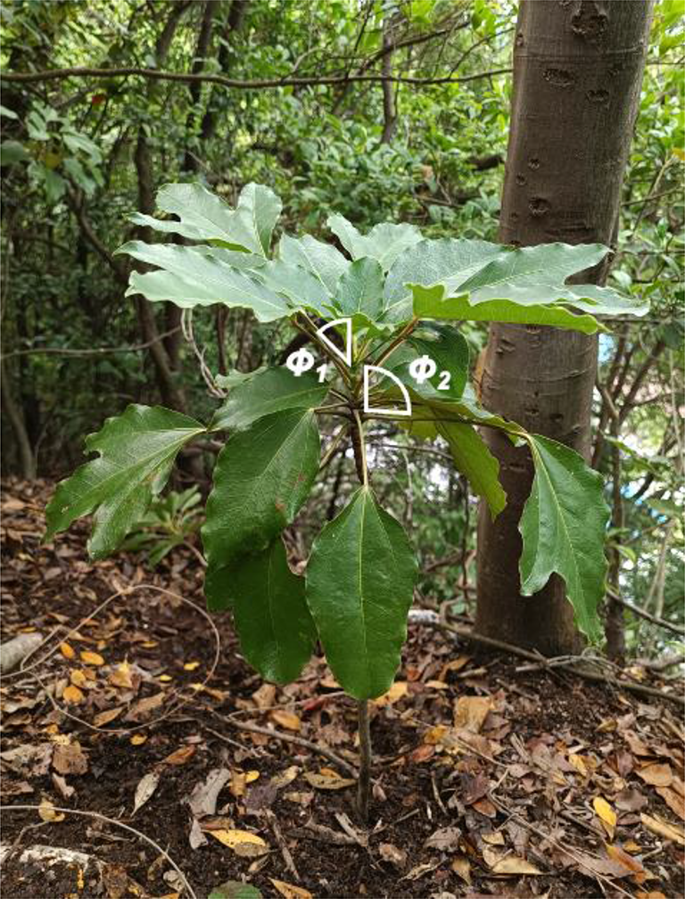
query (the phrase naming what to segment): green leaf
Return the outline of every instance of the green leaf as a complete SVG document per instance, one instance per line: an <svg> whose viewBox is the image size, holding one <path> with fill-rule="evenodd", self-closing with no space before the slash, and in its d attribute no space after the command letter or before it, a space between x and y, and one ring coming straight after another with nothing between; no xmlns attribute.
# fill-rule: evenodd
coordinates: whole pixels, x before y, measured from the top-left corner
<svg viewBox="0 0 685 899"><path fill-rule="evenodd" d="M431 286L439 283L443 285L445 294L449 294L454 286L465 280L502 252L502 247L485 241L464 239L454 240L445 238L437 240L424 240L417 244L399 257L389 272L385 287L386 312L385 317L393 321L409 320L413 316L412 293L409 284Z"/></svg>
<svg viewBox="0 0 685 899"><path fill-rule="evenodd" d="M420 317L486 320L555 325L591 333L601 328L590 315L644 314L648 305L595 285L566 285L567 278L600 262L609 249L598 244L573 246L559 243L512 249L476 240L444 240L424 241L403 254L390 271L386 285L386 316L394 321L407 320L414 313ZM589 315L574 316L567 305ZM406 296L413 292L413 304Z"/></svg>
<svg viewBox="0 0 685 899"><path fill-rule="evenodd" d="M361 312L373 321L379 316L383 308L383 296L384 280L383 271L378 261L365 257L352 262L340 278L336 286L334 303L343 315L353 315Z"/></svg>
<svg viewBox="0 0 685 899"><path fill-rule="evenodd" d="M262 551L292 521L308 495L317 472L320 453L320 440L314 413L305 409L296 408L270 414L253 423L250 428L232 435L218 456L214 471L214 485L206 504L206 523L201 531L208 564L205 592L213 607L222 607L226 602L221 592L223 579L220 570L230 566L237 557Z"/></svg>
<svg viewBox="0 0 685 899"><path fill-rule="evenodd" d="M23 144L15 140L5 140L0 145L0 165L5 166L18 162L25 161L31 158Z"/></svg>
<svg viewBox="0 0 685 899"><path fill-rule="evenodd" d="M179 221L159 220L149 216L137 213L130 219L139 225L150 227L158 231L179 234L191 240L202 241L210 240L219 241L228 248L250 252L263 256L268 256L272 233L282 208L282 202L269 188L251 183L243 188L234 211L222 199L199 184L167 184L158 191L155 203L160 211L178 216Z"/></svg>
<svg viewBox="0 0 685 899"><path fill-rule="evenodd" d="M306 573L306 598L333 673L346 692L360 700L377 697L389 689L399 665L401 648L406 638L407 615L411 605L416 571L414 555L402 526L378 505L369 487L361 487L339 516L326 525L314 543Z"/></svg>
<svg viewBox="0 0 685 899"><path fill-rule="evenodd" d="M266 550L256 555L242 558L226 573L225 582L227 587L226 602L231 602L242 652L247 660L265 679L278 683L289 683L297 678L310 657L316 636L315 628L305 600L304 578L296 576L289 568L283 543L279 536Z"/></svg>
<svg viewBox="0 0 685 899"><path fill-rule="evenodd" d="M391 358L392 364L386 366L408 386L414 388L423 395L429 395L442 402L461 397L467 381L469 368L469 351L467 342L455 327L431 323L423 323ZM437 364L435 374L420 386L410 373L410 364L422 356L427 356Z"/></svg>
<svg viewBox="0 0 685 899"><path fill-rule="evenodd" d="M607 565L604 553L604 543L609 511L603 497L603 482L600 474L590 469L576 452L550 439L530 434L527 438L530 446L536 473L519 525L523 541L523 551L520 559L521 591L524 596L532 595L544 587L552 573L557 572L565 581L567 596L573 606L577 623L581 631L595 642L602 634L596 607L604 594L604 583Z"/></svg>
<svg viewBox="0 0 685 899"><path fill-rule="evenodd" d="M333 298L339 280L350 264L345 258L335 247L321 242L308 235L299 240L286 234L281 239L279 245L279 258L287 264L300 266L310 272L322 285L329 297Z"/></svg>
<svg viewBox="0 0 685 899"><path fill-rule="evenodd" d="M88 545L92 558L103 558L115 550L130 530L144 515L153 497L159 493L165 484L177 453L182 446L194 437L205 432L205 427L193 419L165 408L130 405L121 416L108 419L100 431L86 438L86 451L98 453L100 457L84 464L68 479L60 483L46 511L47 528L44 540L50 540L56 533L65 529L76 519L95 511L93 533Z"/></svg>
<svg viewBox="0 0 685 899"><path fill-rule="evenodd" d="M438 433L447 440L456 467L468 480L475 493L486 501L493 519L506 507L506 494L499 481L499 463L472 425L455 422L442 422L437 425Z"/></svg>
<svg viewBox="0 0 685 899"><path fill-rule="evenodd" d="M474 305L470 303L466 296L444 299L444 292L441 286L426 288L414 285L414 312L418 317L423 318L547 325L574 330L589 334L608 330L591 315L574 313L562 305L548 305L522 306L507 300L490 301Z"/></svg>
<svg viewBox="0 0 685 899"><path fill-rule="evenodd" d="M216 429L242 430L248 427L256 420L274 412L290 409L313 409L321 404L328 390L328 385L318 383L318 376L311 371L297 377L285 367L277 367L264 370L247 379L232 389L226 401L215 415L210 427Z"/></svg>
<svg viewBox="0 0 685 899"><path fill-rule="evenodd" d="M238 881L228 881L212 889L207 899L263 899L263 895L255 886Z"/></svg>
<svg viewBox="0 0 685 899"><path fill-rule="evenodd" d="M286 297L292 309L303 307L314 310L318 315L325 316L329 315L327 307L330 302L330 295L321 281L311 272L300 265L289 264L280 259L265 262L254 274L256 278L262 282L270 289Z"/></svg>
<svg viewBox="0 0 685 899"><path fill-rule="evenodd" d="M327 218L327 225L338 238L354 261L367 256L378 261L384 272L388 271L399 256L422 240L422 235L416 227L410 224L399 224L383 223L375 225L367 235L362 235L357 228L341 215L336 214Z"/></svg>
<svg viewBox="0 0 685 899"><path fill-rule="evenodd" d="M256 278L223 261L220 253L215 253L209 248L200 248L168 244L148 244L133 240L118 249L117 253L127 254L143 262L159 266L161 270L143 273L132 272L126 295L141 293L150 301L170 301L183 308L221 304L231 307L251 308L260 322L271 322L292 313L285 298L267 287Z"/></svg>

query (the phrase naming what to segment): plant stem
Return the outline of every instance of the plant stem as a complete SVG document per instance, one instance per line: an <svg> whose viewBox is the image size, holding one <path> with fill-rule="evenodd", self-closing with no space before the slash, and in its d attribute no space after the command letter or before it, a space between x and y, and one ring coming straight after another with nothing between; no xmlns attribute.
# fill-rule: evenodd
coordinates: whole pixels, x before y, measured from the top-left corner
<svg viewBox="0 0 685 899"><path fill-rule="evenodd" d="M387 348L381 355L374 365L381 366L389 357L405 340L417 326L419 322L419 318L415 316L402 330L394 339Z"/></svg>
<svg viewBox="0 0 685 899"><path fill-rule="evenodd" d="M371 767L372 751L369 720L369 705L368 700L360 700L358 704L358 725L360 745L360 766L358 779L357 796L358 811L362 822L366 824L368 820L371 778Z"/></svg>
<svg viewBox="0 0 685 899"><path fill-rule="evenodd" d="M354 428L353 443L358 476L364 487L368 487L368 469L366 455L363 426L360 414L358 410L354 408L354 415L356 422L356 427Z"/></svg>

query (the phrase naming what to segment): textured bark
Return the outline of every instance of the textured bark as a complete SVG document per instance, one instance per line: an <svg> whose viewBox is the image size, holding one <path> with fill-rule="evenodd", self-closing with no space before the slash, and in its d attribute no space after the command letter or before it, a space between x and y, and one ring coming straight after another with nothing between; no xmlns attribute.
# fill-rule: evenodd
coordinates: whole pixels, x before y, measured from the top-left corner
<svg viewBox="0 0 685 899"><path fill-rule="evenodd" d="M619 198L639 97L651 12L651 0L522 0L515 39L512 118L500 223L500 240L507 245L533 245L557 241L572 243L611 242L617 225ZM485 407L518 421L528 429L567 444L587 457L590 446L590 413L597 358L597 339L545 327L492 325L483 368L482 399ZM508 495L508 507L493 524L482 509L479 526L477 631L549 654L573 651L579 642L570 604L565 599L562 580L554 576L544 590L529 599L519 596L518 562L521 546L518 523L534 475L528 451L513 448L507 441L489 433L485 436L500 461L502 482ZM601 283L607 271L601 266L579 278Z"/></svg>
<svg viewBox="0 0 685 899"><path fill-rule="evenodd" d="M36 462L22 412L13 397L5 368L4 362L0 361L0 386L2 407L11 427L16 442L17 450L22 476L30 481L36 477Z"/></svg>
<svg viewBox="0 0 685 899"><path fill-rule="evenodd" d="M198 74L202 72L209 52L212 33L213 20L219 6L218 0L206 0L200 24L197 43L195 50L191 73ZM196 120L196 108L199 103L202 85L198 81L190 85L189 90L191 105L186 122L186 146L182 168L185 172L199 172L199 159L191 150L187 143L194 129L194 124Z"/></svg>

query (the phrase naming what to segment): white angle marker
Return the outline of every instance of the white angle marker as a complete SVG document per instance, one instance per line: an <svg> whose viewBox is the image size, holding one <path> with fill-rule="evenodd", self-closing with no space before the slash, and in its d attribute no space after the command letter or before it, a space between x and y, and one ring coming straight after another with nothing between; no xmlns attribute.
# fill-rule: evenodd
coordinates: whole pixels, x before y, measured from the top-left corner
<svg viewBox="0 0 685 899"><path fill-rule="evenodd" d="M395 374L382 367L370 365L364 365L363 370L363 411L366 413L374 413L392 416L411 416L411 401L407 390L405 386ZM405 408L401 409L392 407L388 408L369 405L369 376L371 372L379 373L383 376L391 379L400 390L404 398Z"/></svg>
<svg viewBox="0 0 685 899"><path fill-rule="evenodd" d="M348 318L342 318L330 322L318 329L316 333L325 345L346 363L348 367L352 367L353 339L352 319ZM324 332L339 325L344 325L346 330L345 349L344 354L342 350L326 336Z"/></svg>

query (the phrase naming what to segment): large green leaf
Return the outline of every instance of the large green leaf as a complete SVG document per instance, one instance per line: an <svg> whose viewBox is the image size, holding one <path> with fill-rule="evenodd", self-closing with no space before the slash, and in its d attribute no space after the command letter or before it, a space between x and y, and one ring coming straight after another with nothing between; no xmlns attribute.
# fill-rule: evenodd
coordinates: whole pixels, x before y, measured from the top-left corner
<svg viewBox="0 0 685 899"><path fill-rule="evenodd" d="M287 297L290 305L293 309L304 307L314 310L318 315L325 316L329 314L327 307L330 303L330 296L324 284L310 271L300 265L287 263L280 259L267 261L254 273L256 278L261 281L270 289Z"/></svg>
<svg viewBox="0 0 685 899"><path fill-rule="evenodd" d="M321 404L328 390L328 385L319 383L317 375L313 372L308 372L297 377L284 366L263 370L244 380L230 391L228 398L215 415L211 425L213 429L243 430L251 425L256 420L274 412L290 409L313 409Z"/></svg>
<svg viewBox="0 0 685 899"><path fill-rule="evenodd" d="M599 263L609 250L598 244L575 246L559 243L512 249L481 241L444 239L419 243L401 256L391 270L386 283L386 317L394 321L402 321L414 314L421 317L502 321L554 325L592 333L600 328L590 315L644 314L648 306L609 289L590 285L566 285L567 278ZM573 315L566 306L589 315ZM413 302L407 297L413 293Z"/></svg>
<svg viewBox="0 0 685 899"><path fill-rule="evenodd" d="M506 494L499 481L499 462L492 454L486 444L472 425L451 421L445 421L437 424L438 433L447 440L455 466L467 479L475 493L486 501L493 519L503 510L506 504Z"/></svg>
<svg viewBox="0 0 685 899"><path fill-rule="evenodd" d="M407 250L422 240L422 235L416 227L408 223L401 224L383 223L375 225L367 235L362 235L357 228L340 214L329 216L327 223L331 231L335 234L354 260L369 257L378 261L385 273L389 270L397 258Z"/></svg>
<svg viewBox="0 0 685 899"><path fill-rule="evenodd" d="M413 287L414 295L414 313L421 318L444 319L546 325L579 331L589 334L608 330L591 315L575 313L560 304L525 306L506 300L487 301L473 306L465 296L444 299L444 290L442 286L427 288L418 285Z"/></svg>
<svg viewBox="0 0 685 899"><path fill-rule="evenodd" d="M309 235L297 239L285 234L281 239L279 245L279 258L284 262L290 265L300 266L310 272L320 283L326 291L329 297L333 298L339 279L347 269L350 263L335 247L317 240Z"/></svg>
<svg viewBox="0 0 685 899"><path fill-rule="evenodd" d="M137 213L131 219L137 224L153 228L158 231L178 234L195 241L219 241L229 248L251 252L264 256L268 255L272 233L282 208L281 200L268 188L261 185L249 184L242 190L234 211L222 199L199 184L167 184L158 191L155 203L160 211L178 216L179 221L158 219Z"/></svg>
<svg viewBox="0 0 685 899"><path fill-rule="evenodd" d="M532 434L528 438L536 472L530 496L525 505L519 526L523 541L523 551L520 559L521 591L523 595L533 595L545 585L552 573L557 572L565 581L567 596L573 606L578 627L591 639L596 641L602 635L596 608L604 593L606 568L604 549L605 532L610 513L603 498L603 484L601 475L587 466L580 455L551 439Z"/></svg>
<svg viewBox="0 0 685 899"><path fill-rule="evenodd" d="M423 240L397 258L388 275L385 287L385 317L393 321L409 320L413 316L411 284L427 286L443 285L445 293L449 294L454 285L465 280L502 252L501 246L478 240L463 239L457 240L444 238L437 240Z"/></svg>
<svg viewBox="0 0 685 899"><path fill-rule="evenodd" d="M351 316L357 313L362 313L373 322L380 314L383 307L383 296L384 280L383 271L379 262L374 259L364 257L352 262L340 278L337 284L335 292L335 304L342 314Z"/></svg>
<svg viewBox="0 0 685 899"><path fill-rule="evenodd" d="M231 565L237 557L262 551L292 521L307 497L318 469L320 450L320 440L314 413L306 409L295 408L273 413L259 419L246 430L237 432L231 436L217 458L214 473L214 485L206 504L206 522L202 530L203 542L208 563L208 571L205 590L209 601L218 608L226 602L221 593L225 586L225 580L221 571Z"/></svg>
<svg viewBox="0 0 685 899"><path fill-rule="evenodd" d="M132 272L127 295L141 293L150 301L170 301L183 308L221 304L231 307L244 307L252 309L260 322L271 322L291 313L287 299L257 279L258 275L247 273L224 261L220 254L209 249L167 244L148 244L138 241L132 241L122 246L117 252L128 254L141 261L161 267L159 271L142 273Z"/></svg>
<svg viewBox="0 0 685 899"><path fill-rule="evenodd" d="M230 584L228 598L232 601L235 623L242 651L247 660L265 679L279 683L287 683L295 680L310 657L316 636L315 627L305 600L304 578L296 576L289 568L283 543L280 536L265 550L257 555L241 558L231 569L226 579Z"/></svg>
<svg viewBox="0 0 685 899"><path fill-rule="evenodd" d="M97 452L100 457L81 465L70 478L60 483L46 511L47 527L45 539L49 540L58 532L64 530L76 519L95 511L93 532L87 548L93 558L102 558L114 551L128 532L144 515L154 495L159 493L167 479L177 453L185 443L205 431L205 427L193 419L165 408L130 405L121 416L107 420L100 431L87 437L85 443L87 452Z"/></svg>
<svg viewBox="0 0 685 899"><path fill-rule="evenodd" d="M378 505L369 487L361 487L338 517L326 525L314 543L306 573L306 597L332 671L346 692L360 700L377 697L389 689L399 664L401 648L406 638L406 621L412 598L416 571L414 555L401 525Z"/></svg>

